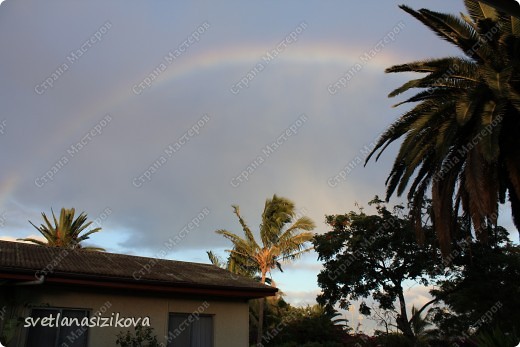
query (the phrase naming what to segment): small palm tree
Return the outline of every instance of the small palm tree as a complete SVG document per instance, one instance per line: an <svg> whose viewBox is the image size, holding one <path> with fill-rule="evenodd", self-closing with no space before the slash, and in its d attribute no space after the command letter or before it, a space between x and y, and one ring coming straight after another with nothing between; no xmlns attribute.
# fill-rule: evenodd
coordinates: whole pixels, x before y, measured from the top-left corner
<svg viewBox="0 0 520 347"><path fill-rule="evenodd" d="M417 346L428 346L428 340L431 338L434 331L433 329L429 328L432 324L430 320L427 315L426 317L422 317L418 309L414 306L412 306L410 324L412 330L414 334Z"/></svg>
<svg viewBox="0 0 520 347"><path fill-rule="evenodd" d="M245 234L245 239L227 230L219 230L215 231L231 241L234 249L228 250L231 260L238 263L238 265L246 269L255 269L260 276L260 283L266 283L268 273L275 269L282 271L282 262L296 259L306 252L310 251L313 247L306 247L307 243L311 241L314 235L310 231L315 228L314 222L309 218L305 216L296 219L294 203L288 199L274 195L272 199L267 199L265 205L260 226L260 235L261 243L257 242L252 232L240 214L239 206L233 205L233 210L239 221ZM257 343L261 343L263 330L263 314L264 300L259 298L258 328Z"/></svg>
<svg viewBox="0 0 520 347"><path fill-rule="evenodd" d="M81 233L92 224L92 221L86 223L87 215L83 212L74 220L75 208L68 209L62 208L60 214L59 220L58 221L51 208L53 218L54 226L43 211L42 214L45 224L42 224L38 227L30 221L29 222L43 235L47 242L31 238L18 239L18 240L31 242L40 245L54 247L58 247L70 249L77 249L79 248L90 251L105 251L105 249L97 247L83 247L80 243L90 238L89 237L90 235L100 231L100 227L91 230L80 236Z"/></svg>

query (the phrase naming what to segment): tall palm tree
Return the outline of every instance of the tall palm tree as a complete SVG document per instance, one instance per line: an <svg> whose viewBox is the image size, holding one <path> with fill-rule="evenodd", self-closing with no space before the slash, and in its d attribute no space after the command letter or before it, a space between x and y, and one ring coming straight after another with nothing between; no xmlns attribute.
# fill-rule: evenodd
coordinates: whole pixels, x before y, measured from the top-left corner
<svg viewBox="0 0 520 347"><path fill-rule="evenodd" d="M293 201L274 195L272 199L266 200L259 230L260 244L255 238L253 233L240 214L239 206L233 205L233 210L239 221L244 232L244 238L226 230L219 230L215 231L232 242L233 248L229 251L231 259L248 269L255 268L260 276L260 283L266 283L268 273L275 269L282 271L282 262L298 259L304 253L310 251L313 247L307 247L307 243L311 241L314 235L310 231L315 228L314 222L309 218L305 216L297 218ZM259 299L258 327L257 344L261 343L263 331L263 315L264 299Z"/></svg>
<svg viewBox="0 0 520 347"><path fill-rule="evenodd" d="M43 241L32 238L19 239L19 240L31 242L40 245L65 248L70 249L76 249L80 248L85 250L94 251L105 251L105 249L98 247L83 247L80 243L90 238L89 237L90 235L100 231L100 227L91 230L81 235L80 234L88 228L92 223L92 221L86 223L87 215L83 212L74 220L75 208L68 209L62 208L60 214L61 215L58 221L51 208L54 226L46 215L46 214L42 212L42 216L44 220L45 224L42 224L38 227L30 221L29 221L44 237L47 241Z"/></svg>
<svg viewBox="0 0 520 347"><path fill-rule="evenodd" d="M503 12L511 15L520 18L520 5L518 1L516 0L481 0L480 2L496 8L497 9Z"/></svg>
<svg viewBox="0 0 520 347"><path fill-rule="evenodd" d="M409 187L407 196L412 206L411 210L419 240L422 236L421 208L430 188L431 194L434 225L443 255L448 256L454 237L471 235L455 235L457 218L461 213L467 225L472 226L476 237L486 243L488 231L496 225L499 212L497 203L504 203L508 194L515 226L520 228L520 111L520 19L500 12L495 8L475 0L464 0L469 15L458 17L422 9L417 11L405 6L399 6L420 21L442 38L460 48L466 56L425 60L389 67L386 72L414 72L427 74L421 78L412 80L392 92L389 96L393 97L414 88L422 89L417 94L398 104L414 103L414 107L399 118L380 138L367 160L378 151L376 161L389 144L400 138L404 138L386 183L387 187L387 201L396 191L399 196Z"/></svg>

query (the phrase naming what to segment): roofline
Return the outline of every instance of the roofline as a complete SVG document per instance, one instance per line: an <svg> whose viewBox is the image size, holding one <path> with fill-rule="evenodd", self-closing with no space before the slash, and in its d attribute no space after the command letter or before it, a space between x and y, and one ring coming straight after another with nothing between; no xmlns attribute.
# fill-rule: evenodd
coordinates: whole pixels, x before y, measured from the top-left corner
<svg viewBox="0 0 520 347"><path fill-rule="evenodd" d="M70 273L55 273L50 276L45 276L44 284L58 284L96 288L124 289L144 292L186 294L193 295L208 295L218 297L234 298L253 299L266 297L276 295L278 289L273 287L257 288L234 286L218 286L184 283L174 283L156 280L138 280L122 277L116 277L89 275ZM3 268L0 272L0 279L14 280L19 281L30 281L35 279L34 270L30 269L23 271L13 271Z"/></svg>

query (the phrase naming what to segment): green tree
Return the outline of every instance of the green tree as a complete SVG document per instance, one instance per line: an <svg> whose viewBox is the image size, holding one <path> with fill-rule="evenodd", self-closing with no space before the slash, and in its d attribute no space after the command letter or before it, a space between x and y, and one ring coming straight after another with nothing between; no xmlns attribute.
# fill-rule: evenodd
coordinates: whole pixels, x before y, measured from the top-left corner
<svg viewBox="0 0 520 347"><path fill-rule="evenodd" d="M323 291L318 297L318 303L332 308L338 303L341 308L348 309L352 300L371 297L382 310L397 311L396 325L409 339L415 339L413 324L426 306L415 312L409 319L403 288L405 281L417 281L427 286L440 272L440 255L434 246L431 236L421 247L416 242L412 223L403 211L403 206L396 206L393 211L389 211L383 202L376 198L368 204L376 206L377 214L371 215L365 214L362 208L359 212L352 211L344 215L327 216L326 221L333 229L322 235L316 235L313 243L320 260L324 260L324 268L318 276L318 283ZM360 306L361 314L370 315L372 310L363 300ZM398 308L394 307L397 302Z"/></svg>
<svg viewBox="0 0 520 347"><path fill-rule="evenodd" d="M427 74L421 78L411 80L388 95L392 97L415 88L421 89L417 94L398 104L414 103L414 107L403 115L382 135L367 160L378 151L376 160L391 143L400 138L404 138L387 180L387 200L395 193L399 196L409 187L407 196L412 205L411 212L418 235L422 238L421 208L426 195L431 188L433 222L443 255L448 255L456 230L456 220L461 214L472 223L474 233L481 242L487 242L489 230L496 225L499 212L498 205L509 197L513 220L518 230L520 226L520 103L520 19L500 12L495 8L475 0L464 0L469 15L454 16L423 9L417 11L405 6L400 7L419 20L439 36L462 50L465 56L425 60L389 67L386 72L413 72Z"/></svg>
<svg viewBox="0 0 520 347"><path fill-rule="evenodd" d="M59 221L52 210L53 221L53 225L46 214L42 212L42 216L44 220L45 224L41 224L39 228L36 225L29 221L44 237L46 241L43 241L31 238L24 238L18 240L31 242L40 245L54 247L59 247L71 249L77 249L79 248L90 251L106 251L102 248L98 247L83 247L80 243L90 238L89 237L90 235L100 231L100 227L91 230L80 235L83 232L92 224L92 221L87 222L87 215L83 212L76 218L74 218L75 212L74 208L69 209L61 208Z"/></svg>
<svg viewBox="0 0 520 347"><path fill-rule="evenodd" d="M231 260L239 262L240 266L247 269L254 269L259 274L261 283L266 283L267 274L276 269L282 270L282 262L291 261L298 258L304 253L312 249L306 245L314 238L312 231L315 227L314 222L309 218L305 216L297 218L294 203L288 199L274 195L272 199L266 200L259 228L260 244L255 238L254 234L240 214L239 206L233 205L233 210L244 232L245 237L241 237L227 230L219 230L215 231L232 242L233 248L229 251ZM261 343L263 331L263 324L264 300L259 298L258 326L257 343Z"/></svg>
<svg viewBox="0 0 520 347"><path fill-rule="evenodd" d="M330 347L341 347L349 329L346 325L346 320L341 318L339 312L329 312L321 306L316 304L311 306L301 307L294 307L286 303L282 298L270 301L266 308L266 329L262 343L263 346L270 347L280 346L289 347L312 346L319 347L323 346Z"/></svg>
<svg viewBox="0 0 520 347"><path fill-rule="evenodd" d="M438 282L435 290L431 291L432 295L442 301L443 305L433 310L433 321L438 326L445 336L454 337L469 336L469 332L477 333L492 333L496 327L509 334L520 331L520 246L513 244L508 238L508 234L505 228L499 226L494 233L496 237L490 240L489 244L485 245L471 241L459 242L452 251L452 260L444 278Z"/></svg>

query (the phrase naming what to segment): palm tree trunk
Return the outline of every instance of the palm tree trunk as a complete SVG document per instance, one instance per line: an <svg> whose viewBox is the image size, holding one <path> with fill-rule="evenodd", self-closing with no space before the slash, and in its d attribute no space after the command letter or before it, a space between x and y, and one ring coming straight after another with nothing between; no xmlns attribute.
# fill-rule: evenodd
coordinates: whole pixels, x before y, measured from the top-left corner
<svg viewBox="0 0 520 347"><path fill-rule="evenodd" d="M261 299L258 299L259 307L258 316L258 320L257 341L257 345L261 345L261 343L263 335L263 330L264 310L264 298L259 298ZM262 270L262 274L261 283L265 284L266 275L266 271Z"/></svg>

